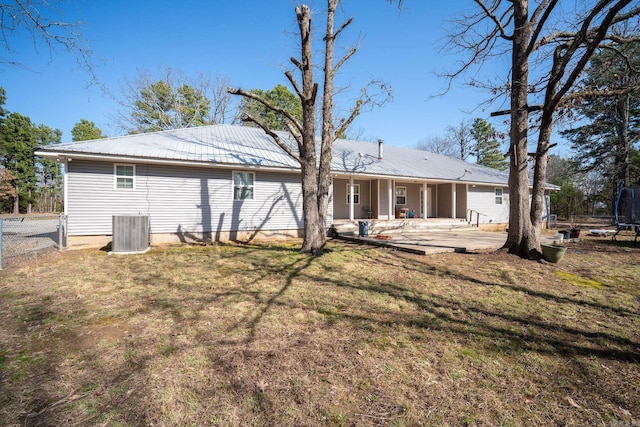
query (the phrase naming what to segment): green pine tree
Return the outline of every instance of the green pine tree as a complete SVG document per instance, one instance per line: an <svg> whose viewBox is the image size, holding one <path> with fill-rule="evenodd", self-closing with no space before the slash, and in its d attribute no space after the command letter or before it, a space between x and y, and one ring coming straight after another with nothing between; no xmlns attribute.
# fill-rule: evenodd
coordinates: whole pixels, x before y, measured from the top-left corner
<svg viewBox="0 0 640 427"><path fill-rule="evenodd" d="M269 102L273 105L289 112L302 122L302 107L300 99L294 94L284 85L279 84L268 90L254 89L249 91L258 95ZM276 130L287 130L286 122L286 118L280 114L265 106L257 101L246 98L243 98L240 105L240 116L244 115L248 115L253 117L262 123L266 124L269 129Z"/></svg>
<svg viewBox="0 0 640 427"><path fill-rule="evenodd" d="M15 177L14 184L14 189L17 195L14 197L13 212L17 214L21 211L30 212L35 199L36 191L36 166L33 151L38 142L31 119L18 113L10 113L1 125L0 138L0 154L3 167L12 172Z"/></svg>
<svg viewBox="0 0 640 427"><path fill-rule="evenodd" d="M477 163L498 170L508 170L509 164L500 149L501 144L498 138L498 134L493 126L482 118L476 118L473 123L471 131L472 136L476 142L475 153L477 157Z"/></svg>
<svg viewBox="0 0 640 427"><path fill-rule="evenodd" d="M82 118L79 122L75 124L71 131L73 141L83 141L87 140L100 139L105 137L100 129L96 126L94 122L86 119Z"/></svg>

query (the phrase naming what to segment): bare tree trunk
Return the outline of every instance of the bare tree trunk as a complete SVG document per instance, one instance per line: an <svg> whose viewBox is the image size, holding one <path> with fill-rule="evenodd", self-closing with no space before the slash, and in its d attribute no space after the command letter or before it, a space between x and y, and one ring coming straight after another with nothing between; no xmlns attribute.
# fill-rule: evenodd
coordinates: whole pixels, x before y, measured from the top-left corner
<svg viewBox="0 0 640 427"><path fill-rule="evenodd" d="M318 191L318 204L319 220L323 226L321 235L318 240L323 240L326 244L326 234L323 230L327 223L328 204L330 191L331 179L330 171L332 158L332 148L335 137L333 121L333 105L334 77L335 71L333 66L335 41L334 28L335 11L339 0L328 0L327 18L325 36L325 54L322 116L321 149L319 168Z"/></svg>
<svg viewBox="0 0 640 427"><path fill-rule="evenodd" d="M505 246L509 252L527 258L536 247L532 245L531 237L533 229L530 217L528 163L528 102L527 104L529 67L528 60L527 43L530 38L531 31L528 19L528 0L514 0L513 4L514 12L514 29L512 55L511 119L510 140L509 209L509 227L507 239Z"/></svg>
<svg viewBox="0 0 640 427"><path fill-rule="evenodd" d="M314 82L313 75L311 26L311 12L307 5L296 8L297 21L300 29L301 45L301 60L300 65L302 77L302 95L301 99L303 112L302 139L300 146L300 158L302 178L303 211L304 217L304 237L301 252L317 254L323 250L326 243L326 239L322 231L325 227L319 227L320 221L318 206L318 178L315 134L316 127L315 114L315 105L317 86Z"/></svg>
<svg viewBox="0 0 640 427"><path fill-rule="evenodd" d="M631 186L630 177L630 161L629 154L630 148L628 132L629 126L629 121L630 95L626 95L616 103L615 107L618 113L613 116L616 118L616 131L618 139L618 150L616 150L615 161L618 170L616 170L617 184L624 180L626 186Z"/></svg>
<svg viewBox="0 0 640 427"><path fill-rule="evenodd" d="M532 232L530 236L530 245L537 249L540 248L540 238L543 219L543 212L545 212L545 197L546 175L548 159L548 153L552 131L553 110L543 112L539 133L534 170L534 180L532 194L531 219L532 225Z"/></svg>
<svg viewBox="0 0 640 427"><path fill-rule="evenodd" d="M15 192L13 208L13 213L15 214L19 214L19 203L20 199L19 194L19 189L17 185L15 188Z"/></svg>

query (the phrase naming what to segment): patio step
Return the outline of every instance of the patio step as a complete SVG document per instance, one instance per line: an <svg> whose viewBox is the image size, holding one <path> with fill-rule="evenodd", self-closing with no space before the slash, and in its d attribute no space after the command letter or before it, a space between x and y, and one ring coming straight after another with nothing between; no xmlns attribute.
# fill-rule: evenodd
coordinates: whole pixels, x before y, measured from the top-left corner
<svg viewBox="0 0 640 427"><path fill-rule="evenodd" d="M454 231L477 230L477 228L467 223L465 219L445 219L431 218L426 220L422 219L411 219L377 220L372 219L364 220L354 220L356 221L343 220L335 221L332 227L332 231L339 235L350 236L358 235L359 231L359 221L368 221L368 235L393 234L423 233L431 231Z"/></svg>

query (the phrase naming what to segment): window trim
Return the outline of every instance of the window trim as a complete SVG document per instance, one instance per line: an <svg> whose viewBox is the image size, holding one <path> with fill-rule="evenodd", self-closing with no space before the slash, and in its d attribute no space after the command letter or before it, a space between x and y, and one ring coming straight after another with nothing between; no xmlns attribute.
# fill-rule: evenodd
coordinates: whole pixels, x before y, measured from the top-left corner
<svg viewBox="0 0 640 427"><path fill-rule="evenodd" d="M233 201L240 201L255 200L255 193L256 181L255 172L249 171L232 171L232 197ZM251 194L251 198L236 198L236 190L235 175L237 174L248 174L252 176L252 182L251 186L237 186L240 188L252 188Z"/></svg>
<svg viewBox="0 0 640 427"><path fill-rule="evenodd" d="M360 203L360 191L361 189L360 184L353 183L354 191L354 205L359 205ZM350 185L348 182L346 185L346 201L347 205L349 205Z"/></svg>
<svg viewBox="0 0 640 427"><path fill-rule="evenodd" d="M503 204L503 200L504 194L503 188L496 187L495 189L494 187L494 204L498 205L502 205Z"/></svg>
<svg viewBox="0 0 640 427"><path fill-rule="evenodd" d="M408 193L407 186L396 186L395 189L395 204L397 205L406 206L407 204L407 198ZM400 196L398 194L398 189L404 189L404 195ZM399 203L398 201L398 197L404 197L404 203Z"/></svg>
<svg viewBox="0 0 640 427"><path fill-rule="evenodd" d="M131 191L136 189L136 165L134 164L118 163L114 163L114 188L117 190ZM128 167L132 168L132 176L126 175L118 175L118 167ZM125 187L118 187L118 179L130 179L132 184L131 188Z"/></svg>

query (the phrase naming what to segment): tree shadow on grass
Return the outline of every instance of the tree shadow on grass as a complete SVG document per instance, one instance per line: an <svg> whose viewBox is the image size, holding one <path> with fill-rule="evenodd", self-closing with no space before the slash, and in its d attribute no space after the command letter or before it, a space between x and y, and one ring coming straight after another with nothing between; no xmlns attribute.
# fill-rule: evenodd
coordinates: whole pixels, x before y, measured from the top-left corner
<svg viewBox="0 0 640 427"><path fill-rule="evenodd" d="M150 411L148 398L156 393L149 384L158 384L156 365L176 354L186 358L200 347L205 347L209 372L201 384L178 384L182 388L197 387L202 413L218 410L207 406L207 398L221 393L220 384L231 389L232 404L238 406L252 402L256 424L277 424L277 395L264 392L268 386L263 381L280 361L278 354L295 354L296 363L313 365L313 361L300 354L313 348L323 329L334 337L339 328L350 327L374 340L378 333L409 328L418 330L417 339L427 336L430 331L440 332L455 342L472 341L487 352L519 355L525 351L571 358L575 356L592 356L607 360L636 363L640 358L639 344L635 340L611 331L577 327L554 315L547 321L535 316L535 307L553 304L554 313L562 312L564 307L579 307L602 311L613 323L625 316L639 316L633 311L508 283L494 282L425 263L414 257L367 248L344 251L352 257L340 260L341 250L319 257L301 255L294 247L248 245L241 247L191 248L175 267L216 268L209 260L230 260L230 265L246 267L223 272L218 290L214 280L200 288L187 284L174 295L165 295L163 287L153 288L168 279L155 271L146 271L143 263L128 267L125 273L151 293L138 301L140 310L153 314L150 319L172 318L171 334L166 347L158 348L160 337L127 335L117 346L123 357L115 363L100 363L103 351L100 347L92 348L75 361L78 367L75 381L81 388L61 395L42 390L23 406L29 409L19 421L26 425L63 425L75 405L90 398L96 401L98 416L115 407L120 421L136 424L159 421ZM523 296L532 307L530 314L491 307L464 294L434 292L427 283L445 280L460 288L469 287L470 292L498 288L519 298ZM306 335L294 336L269 348L271 317L292 315L293 310L317 313L317 329L302 329ZM225 319L208 319L214 322L228 320L213 331L198 330L193 340L182 339L201 318L184 318L184 312L200 306L226 310ZM37 390L43 374L56 383L61 374L57 358L53 358L42 367L42 374L29 379L30 388ZM310 294L317 285L316 304L303 304L293 292L299 282ZM67 315L64 311L52 312L43 300L31 310L37 315L49 317ZM379 278L370 276L367 265L383 266L387 274ZM229 311L244 303L255 307L235 318ZM247 279L237 284L223 283L229 277ZM338 348L331 343L321 343L327 347L317 351L329 352ZM338 292L359 297L339 301ZM421 277L418 285L404 278L409 275ZM90 311L91 307L80 302L74 309ZM85 423L89 424L97 419L87 412ZM136 353L141 346L150 347L145 354ZM378 325L369 333L365 332L368 324ZM93 381L100 382L97 391L90 388ZM220 250L213 258L208 251ZM91 312L83 316L90 322ZM180 376L167 381L182 381ZM276 334L284 332L275 325ZM238 329L247 332L235 336ZM142 330L151 326L138 325Z"/></svg>

